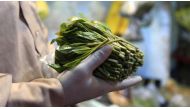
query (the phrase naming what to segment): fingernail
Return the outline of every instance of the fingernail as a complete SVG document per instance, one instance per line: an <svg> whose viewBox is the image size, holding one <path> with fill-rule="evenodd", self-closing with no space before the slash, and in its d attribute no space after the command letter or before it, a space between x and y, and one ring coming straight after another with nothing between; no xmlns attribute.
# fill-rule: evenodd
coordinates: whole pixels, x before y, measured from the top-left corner
<svg viewBox="0 0 190 109"><path fill-rule="evenodd" d="M135 76L131 76L127 77L130 79L134 79L138 81L138 80L141 81L142 81L142 77L137 75Z"/></svg>
<svg viewBox="0 0 190 109"><path fill-rule="evenodd" d="M142 77L140 76L136 76L132 77L137 80L135 81L142 81Z"/></svg>

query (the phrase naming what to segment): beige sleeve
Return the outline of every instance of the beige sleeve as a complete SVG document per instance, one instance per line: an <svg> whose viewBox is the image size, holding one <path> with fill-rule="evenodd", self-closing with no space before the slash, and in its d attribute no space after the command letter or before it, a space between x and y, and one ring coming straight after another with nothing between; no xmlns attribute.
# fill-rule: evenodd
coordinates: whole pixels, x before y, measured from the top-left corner
<svg viewBox="0 0 190 109"><path fill-rule="evenodd" d="M58 79L54 78L44 78L40 72L37 56L36 57L35 41L34 43L35 38L33 38L28 28L23 23L20 18L21 16L20 11L22 10L18 7L20 6L18 1L11 2L0 2L0 16L4 16L0 18L0 106L63 106L63 88L61 84ZM24 2L23 7L28 5ZM32 13L24 13L30 15ZM39 40L43 40L43 38L39 38ZM49 77L53 77L53 76L49 74Z"/></svg>
<svg viewBox="0 0 190 109"><path fill-rule="evenodd" d="M12 76L7 74L0 73L0 106L63 106L63 98L62 100L63 94L63 89L58 79L52 78L47 78L49 79L42 78L34 80L30 82L24 82L16 83L12 83Z"/></svg>

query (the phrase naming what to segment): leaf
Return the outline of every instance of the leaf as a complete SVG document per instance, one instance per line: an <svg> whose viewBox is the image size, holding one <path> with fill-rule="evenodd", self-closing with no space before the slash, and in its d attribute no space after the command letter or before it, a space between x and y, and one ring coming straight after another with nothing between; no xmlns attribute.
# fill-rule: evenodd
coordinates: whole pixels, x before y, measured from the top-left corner
<svg viewBox="0 0 190 109"><path fill-rule="evenodd" d="M60 26L60 32L62 32L66 31L68 26L67 23L62 23Z"/></svg>
<svg viewBox="0 0 190 109"><path fill-rule="evenodd" d="M60 73L64 71L65 69L59 65L57 64L49 64L49 66L56 70L56 71Z"/></svg>
<svg viewBox="0 0 190 109"><path fill-rule="evenodd" d="M71 51L77 54L83 54L89 51L90 50L92 49L86 46L80 46L78 47L77 47Z"/></svg>
<svg viewBox="0 0 190 109"><path fill-rule="evenodd" d="M98 21L92 21L92 22L96 28L98 28L102 30L103 28L104 31L111 32L111 31L106 24L104 24Z"/></svg>

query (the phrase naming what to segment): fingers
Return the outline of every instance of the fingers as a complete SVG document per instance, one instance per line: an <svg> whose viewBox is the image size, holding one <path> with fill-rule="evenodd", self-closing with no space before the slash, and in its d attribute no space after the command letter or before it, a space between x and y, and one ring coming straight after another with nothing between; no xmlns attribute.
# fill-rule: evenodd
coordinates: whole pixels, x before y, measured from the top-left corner
<svg viewBox="0 0 190 109"><path fill-rule="evenodd" d="M82 62L80 67L82 67L88 69L88 71L93 71L94 70L100 65L108 58L112 51L112 47L110 46L104 46L104 47L100 49L91 55Z"/></svg>
<svg viewBox="0 0 190 109"><path fill-rule="evenodd" d="M121 82L122 83L119 83L115 85L113 90L121 90L134 85L142 81L142 77L140 76L132 76L134 77L129 77Z"/></svg>

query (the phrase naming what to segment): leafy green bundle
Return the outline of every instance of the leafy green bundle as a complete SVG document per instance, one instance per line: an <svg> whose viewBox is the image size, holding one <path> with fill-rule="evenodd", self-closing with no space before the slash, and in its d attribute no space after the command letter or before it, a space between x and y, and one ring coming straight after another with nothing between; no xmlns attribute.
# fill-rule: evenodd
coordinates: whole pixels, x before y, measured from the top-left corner
<svg viewBox="0 0 190 109"><path fill-rule="evenodd" d="M116 81L120 81L127 78L133 72L137 69L137 67L142 65L143 63L143 53L137 48L125 40L119 37L112 34L109 28L103 24L97 21L92 21L82 18L74 17L70 19L70 22L66 23L62 23L60 27L60 31L58 33L59 37L56 37L58 38L52 40L52 43L56 41L58 45L58 49L55 52L55 64L53 64L49 65L57 71L60 72L71 69L78 65L81 61L88 57L91 54L100 48L106 45L110 45L113 49L111 54L107 60L93 72L95 76L105 80Z"/></svg>

